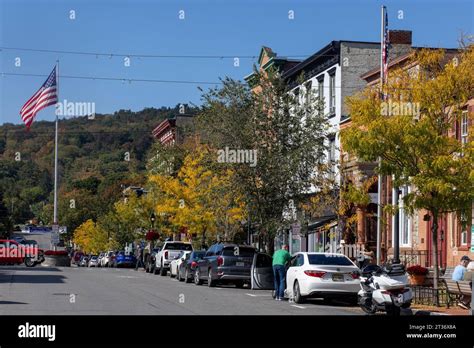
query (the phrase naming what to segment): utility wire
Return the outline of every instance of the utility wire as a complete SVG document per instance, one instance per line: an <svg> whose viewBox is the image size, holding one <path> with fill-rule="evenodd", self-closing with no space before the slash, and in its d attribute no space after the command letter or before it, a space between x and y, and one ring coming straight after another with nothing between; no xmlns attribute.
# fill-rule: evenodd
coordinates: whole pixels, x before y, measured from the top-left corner
<svg viewBox="0 0 474 348"><path fill-rule="evenodd" d="M211 85L222 84L222 82L199 81L181 80L170 80L148 79L140 79L122 78L110 77L88 76L81 76L65 75L61 75L60 78L76 79L97 80L119 81L126 82L139 82L162 83L190 84L204 84ZM1 75L10 76L25 76L42 77L46 77L49 75L39 74L15 73L0 72Z"/></svg>
<svg viewBox="0 0 474 348"><path fill-rule="evenodd" d="M223 81L202 81L180 80L172 80L150 79L123 78L119 77L111 77L89 76L81 76L65 75L61 75L60 78L74 79L95 80L118 81L131 83L134 82L162 83L189 84L223 85ZM43 74L13 73L0 72L0 76L16 76L39 77L46 77L49 75ZM342 86L334 86L334 88L338 88L359 89L363 90L365 86L355 85L346 85ZM400 87L386 87L387 90L412 90L416 88L405 87L407 88ZM329 86L324 86L325 90L329 88ZM316 90L316 87L313 87L313 90ZM302 87L299 85L295 87Z"/></svg>

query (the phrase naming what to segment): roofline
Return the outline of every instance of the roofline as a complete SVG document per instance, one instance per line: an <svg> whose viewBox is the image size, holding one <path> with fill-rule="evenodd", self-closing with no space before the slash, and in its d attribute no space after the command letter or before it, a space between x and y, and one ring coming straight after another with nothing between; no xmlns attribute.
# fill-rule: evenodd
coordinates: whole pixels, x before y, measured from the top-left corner
<svg viewBox="0 0 474 348"><path fill-rule="evenodd" d="M293 74L303 69L308 65L318 58L324 55L324 53L332 48L336 49L340 49L341 43L358 43L363 44L380 45L380 42L364 41L342 40L333 40L328 44L315 53L287 71L283 76L283 78L289 77Z"/></svg>
<svg viewBox="0 0 474 348"><path fill-rule="evenodd" d="M396 57L391 61L390 61L388 66L389 68L405 60L415 53L416 50L426 49L430 50L434 50L441 49L446 51L447 52L458 52L459 50L460 49L452 48L443 48L427 47L423 47L413 46L411 51L403 55ZM377 74L378 73L380 73L380 69L381 68L377 67L359 76L363 79L367 79L367 78Z"/></svg>
<svg viewBox="0 0 474 348"><path fill-rule="evenodd" d="M312 55L293 67L284 73L282 77L286 78L290 76L296 72L303 69L312 62L316 59L324 55L322 54L336 47L337 47L337 41L331 41L331 42Z"/></svg>

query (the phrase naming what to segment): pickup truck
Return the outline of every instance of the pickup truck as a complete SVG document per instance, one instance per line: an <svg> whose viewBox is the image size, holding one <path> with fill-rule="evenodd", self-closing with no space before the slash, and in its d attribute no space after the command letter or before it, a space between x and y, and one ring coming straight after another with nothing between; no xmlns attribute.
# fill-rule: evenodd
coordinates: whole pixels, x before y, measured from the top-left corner
<svg viewBox="0 0 474 348"><path fill-rule="evenodd" d="M182 251L194 251L191 243L182 242L178 241L169 241L165 242L161 249L156 255L155 260L156 264L153 273L158 275L158 273L162 276L166 276L170 266L171 261L178 257Z"/></svg>

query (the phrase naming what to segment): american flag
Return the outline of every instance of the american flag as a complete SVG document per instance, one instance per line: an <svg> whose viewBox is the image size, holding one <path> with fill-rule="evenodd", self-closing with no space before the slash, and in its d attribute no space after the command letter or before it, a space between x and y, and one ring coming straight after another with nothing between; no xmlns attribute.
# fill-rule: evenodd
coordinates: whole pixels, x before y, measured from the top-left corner
<svg viewBox="0 0 474 348"><path fill-rule="evenodd" d="M47 79L41 87L24 105L20 111L21 117L27 128L29 129L37 113L44 108L56 104L58 100L57 92L56 71L56 66Z"/></svg>

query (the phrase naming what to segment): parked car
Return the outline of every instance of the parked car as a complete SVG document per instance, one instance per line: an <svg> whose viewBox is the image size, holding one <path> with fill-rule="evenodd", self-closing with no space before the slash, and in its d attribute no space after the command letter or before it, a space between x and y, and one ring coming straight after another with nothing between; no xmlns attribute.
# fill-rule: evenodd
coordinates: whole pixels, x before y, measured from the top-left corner
<svg viewBox="0 0 474 348"><path fill-rule="evenodd" d="M40 262L41 256L39 255L44 255L44 251L36 247L29 245L25 245L20 243L15 240L5 239L0 239L0 264L14 265L15 264L24 264L28 267L33 267Z"/></svg>
<svg viewBox="0 0 474 348"><path fill-rule="evenodd" d="M231 243L218 243L211 246L207 251L203 259L199 260L194 275L194 281L196 285L201 285L205 280L210 288L218 284L226 284L230 283L235 285L240 288L246 283L250 283L251 279L251 268L255 252L255 248L245 245L239 245Z"/></svg>
<svg viewBox="0 0 474 348"><path fill-rule="evenodd" d="M89 256L85 255L84 254L81 258L80 262L78 263L78 267L87 267L88 265L89 260Z"/></svg>
<svg viewBox="0 0 474 348"><path fill-rule="evenodd" d="M159 252L162 249L158 248L154 248L145 261L145 271L148 273L154 273L155 268L156 264L156 256Z"/></svg>
<svg viewBox="0 0 474 348"><path fill-rule="evenodd" d="M176 256L174 260L171 261L170 266L170 277L177 277L178 275L178 270L181 263L185 260L187 255L191 253L193 251L181 251L178 256Z"/></svg>
<svg viewBox="0 0 474 348"><path fill-rule="evenodd" d="M103 257L100 262L101 262L101 267L111 267L111 262L113 258L114 254L114 252L112 251L108 251Z"/></svg>
<svg viewBox="0 0 474 348"><path fill-rule="evenodd" d="M178 281L184 281L187 283L191 282L194 278L194 272L198 261L203 258L206 252L205 250L201 251L194 251L185 255L185 261L181 262L178 268Z"/></svg>
<svg viewBox="0 0 474 348"><path fill-rule="evenodd" d="M79 266L80 261L81 263L82 256L84 256L84 253L81 251L75 251L73 255L71 260L71 264L74 264Z"/></svg>
<svg viewBox="0 0 474 348"><path fill-rule="evenodd" d="M96 255L92 255L90 258L90 259L88 263L88 267L98 267L98 256Z"/></svg>
<svg viewBox="0 0 474 348"><path fill-rule="evenodd" d="M357 294L360 289L360 270L348 257L342 254L309 252L299 252L293 256L290 262L286 277L286 285L287 283L286 295L293 298L296 303L302 303L306 298L317 297L323 298L329 300L335 297L340 297L349 300L353 303L357 303Z"/></svg>
<svg viewBox="0 0 474 348"><path fill-rule="evenodd" d="M134 267L136 264L136 258L133 254L129 254L129 255L125 254L125 251L120 251L116 253L114 258L112 267L117 267L115 268L124 267Z"/></svg>
<svg viewBox="0 0 474 348"><path fill-rule="evenodd" d="M273 260L271 256L265 253L261 253L257 252L254 256L251 268L251 289L261 289L274 290L274 281L273 268L272 266Z"/></svg>
<svg viewBox="0 0 474 348"><path fill-rule="evenodd" d="M182 242L178 241L166 241L160 250L155 257L156 261L155 265L154 274L160 273L161 276L165 276L170 267L171 261L177 256L178 256L181 251L194 251L191 243Z"/></svg>
<svg viewBox="0 0 474 348"><path fill-rule="evenodd" d="M98 256L98 260L97 267L102 267L102 266L101 262L106 253L105 252L101 252Z"/></svg>

